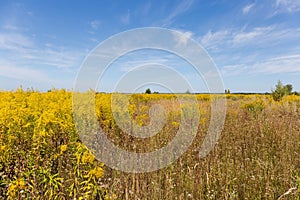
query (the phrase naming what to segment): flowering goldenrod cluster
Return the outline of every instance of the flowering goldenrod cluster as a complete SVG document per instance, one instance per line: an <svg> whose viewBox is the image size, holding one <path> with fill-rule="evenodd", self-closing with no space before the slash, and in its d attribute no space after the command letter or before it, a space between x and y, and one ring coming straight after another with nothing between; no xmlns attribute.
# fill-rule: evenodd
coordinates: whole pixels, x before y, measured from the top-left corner
<svg viewBox="0 0 300 200"><path fill-rule="evenodd" d="M102 199L117 199L119 195L111 194L107 187L105 169L104 165L98 161L90 150L81 142L74 124L72 108L72 93L64 90L53 90L43 93L31 90L24 91L20 87L17 91L5 92L0 92L0 194L0 199ZM112 101L112 96L117 94L96 94L95 98L97 119L101 128L110 135L112 140L118 143L133 149L134 138L121 135L122 131L131 131L133 123L139 126L147 126L151 120L150 111L153 105L160 104L165 110L166 122L161 132L166 134L158 134L158 138L153 137L149 139L147 143L141 143L141 152L152 144L154 150L166 145L180 127L181 111L185 108L187 117L192 116L198 107L191 108L188 100L180 106L175 94L141 94L127 95L128 97L121 96ZM285 96L281 102L275 102L267 96L263 98L256 96L235 95L231 94L226 97L235 102L242 99L244 101L238 107L256 115L263 113L266 109L275 106L285 111L287 107L296 111L294 113L299 114L300 100L298 96ZM209 113L209 101L213 101L215 97L206 94L196 95L196 100L199 101L199 109L201 116L198 124L204 128L210 119ZM183 99L188 98L190 94L180 94ZM231 108L231 114L238 111ZM120 131L120 125L126 129ZM161 144L154 143L159 140Z"/></svg>
<svg viewBox="0 0 300 200"><path fill-rule="evenodd" d="M96 178L100 178L104 175L104 171L102 167L97 167L99 166L96 167L93 169L89 171L88 175L91 176L95 176Z"/></svg>
<svg viewBox="0 0 300 200"><path fill-rule="evenodd" d="M25 186L25 182L23 178L18 178L18 179L11 182L8 189L7 194L8 199L14 199L16 196L16 192L14 191L18 190L22 190L21 191L23 190Z"/></svg>
<svg viewBox="0 0 300 200"><path fill-rule="evenodd" d="M53 90L45 93L29 90L25 91L20 88L16 91L12 92L0 92L0 186L0 199L81 199L93 199L98 195L104 199L106 193L106 189L101 188L97 181L85 176L93 169L92 173L95 178L101 178L104 173L103 165L94 159L94 157L80 141L73 122L72 109L72 93L64 90ZM78 163L77 161L77 154L81 155Z"/></svg>
<svg viewBox="0 0 300 200"><path fill-rule="evenodd" d="M95 159L94 155L92 155L88 150L84 152L81 158L81 161L83 164L88 163L93 163L94 159Z"/></svg>

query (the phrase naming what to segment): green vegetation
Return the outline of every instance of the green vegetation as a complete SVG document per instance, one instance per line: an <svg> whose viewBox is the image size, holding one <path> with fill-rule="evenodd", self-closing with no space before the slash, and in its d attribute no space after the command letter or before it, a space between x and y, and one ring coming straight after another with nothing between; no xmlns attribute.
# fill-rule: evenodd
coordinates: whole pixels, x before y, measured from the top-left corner
<svg viewBox="0 0 300 200"><path fill-rule="evenodd" d="M165 168L151 173L131 174L111 169L98 161L92 154L80 141L72 119L72 97L70 92L53 90L46 93L20 90L16 92L0 92L0 199L138 199L168 200L179 199L223 199L228 200L251 199L300 199L300 134L299 130L300 124L300 97L295 95L283 96L281 101L274 101L271 95L244 95L227 94L227 116L220 139L212 151L205 158L199 159L199 150L209 127L210 119L210 105L215 99L213 95L205 94L196 95L201 115L197 136L187 152L176 161ZM166 94L132 94L128 108L132 118L124 123L132 121L142 126L150 124L149 110L152 105L158 104L164 107L166 112L166 124L154 137L143 139L133 137L118 127L112 114L111 107L111 94L100 93L95 95L96 112L101 128L114 143L125 150L137 152L145 152L154 151L167 145L176 135L181 123L180 117L181 113L179 103L176 99L176 95ZM123 114L119 109L117 114ZM181 94L187 96L191 94Z"/></svg>
<svg viewBox="0 0 300 200"><path fill-rule="evenodd" d="M230 90L229 89L225 89L225 94L230 94Z"/></svg>
<svg viewBox="0 0 300 200"><path fill-rule="evenodd" d="M292 90L293 88L291 84L283 85L281 81L279 80L277 83L275 90L272 90L272 96L275 101L279 101L282 100L283 96L284 96L292 94Z"/></svg>
<svg viewBox="0 0 300 200"><path fill-rule="evenodd" d="M152 93L150 88L147 88L145 92L145 94L151 94Z"/></svg>

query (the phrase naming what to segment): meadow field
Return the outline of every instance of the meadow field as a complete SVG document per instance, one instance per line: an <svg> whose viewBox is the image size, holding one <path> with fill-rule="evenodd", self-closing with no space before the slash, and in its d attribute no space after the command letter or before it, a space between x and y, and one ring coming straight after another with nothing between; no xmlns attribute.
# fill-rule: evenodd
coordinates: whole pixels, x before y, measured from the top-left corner
<svg viewBox="0 0 300 200"><path fill-rule="evenodd" d="M274 101L270 95L248 95L226 94L227 106L226 118L222 133L214 149L204 158L199 159L199 150L207 131L210 121L211 102L214 101L214 95L204 94L196 94L199 107L200 117L197 135L189 149L178 160L164 168L153 172L141 173L127 173L110 168L96 159L82 142L75 127L72 108L72 92L61 90L52 90L48 92L41 92L19 89L11 92L1 91L0 97L0 199L107 199L147 199L151 200L196 199L300 199L300 97L293 95L286 96L280 101ZM181 110L175 94L135 94L131 96L128 108L132 120L142 127L149 123L149 108L155 104L162 105L166 111L166 122L162 130L155 136L144 139L137 139L125 133L115 123L111 107L111 94L97 93L95 97L97 119L100 126L114 144L129 151L138 152L145 152L154 151L166 145L176 134L180 125Z"/></svg>

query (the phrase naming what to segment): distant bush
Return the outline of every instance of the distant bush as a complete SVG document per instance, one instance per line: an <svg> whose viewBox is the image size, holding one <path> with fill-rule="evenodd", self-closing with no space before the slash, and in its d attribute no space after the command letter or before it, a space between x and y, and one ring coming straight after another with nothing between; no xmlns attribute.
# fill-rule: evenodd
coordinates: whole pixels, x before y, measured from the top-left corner
<svg viewBox="0 0 300 200"><path fill-rule="evenodd" d="M151 94L152 93L149 87L147 90L146 88L145 94Z"/></svg>
<svg viewBox="0 0 300 200"><path fill-rule="evenodd" d="M293 92L292 91L293 88L291 84L283 85L281 81L280 80L277 82L276 89L274 90L272 90L272 96L275 101L281 101L284 96L289 95Z"/></svg>
<svg viewBox="0 0 300 200"><path fill-rule="evenodd" d="M265 107L265 103L260 99L257 99L257 100L249 102L244 104L243 107L249 111L254 113L258 113L262 112Z"/></svg>

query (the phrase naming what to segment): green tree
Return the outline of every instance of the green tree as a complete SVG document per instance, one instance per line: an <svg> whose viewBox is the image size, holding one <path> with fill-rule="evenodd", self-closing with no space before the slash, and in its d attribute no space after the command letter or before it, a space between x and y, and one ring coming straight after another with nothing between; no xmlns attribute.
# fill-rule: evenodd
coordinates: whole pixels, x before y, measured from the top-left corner
<svg viewBox="0 0 300 200"><path fill-rule="evenodd" d="M283 85L281 81L279 80L277 83L275 90L272 90L272 96L275 101L279 101L282 100L283 96L288 95L290 95L292 92L292 88L293 88L291 84Z"/></svg>
<svg viewBox="0 0 300 200"><path fill-rule="evenodd" d="M290 84L288 84L285 86L288 93L289 96L292 92L293 86Z"/></svg>
<svg viewBox="0 0 300 200"><path fill-rule="evenodd" d="M147 94L151 94L151 92L150 88L147 88L145 92Z"/></svg>

